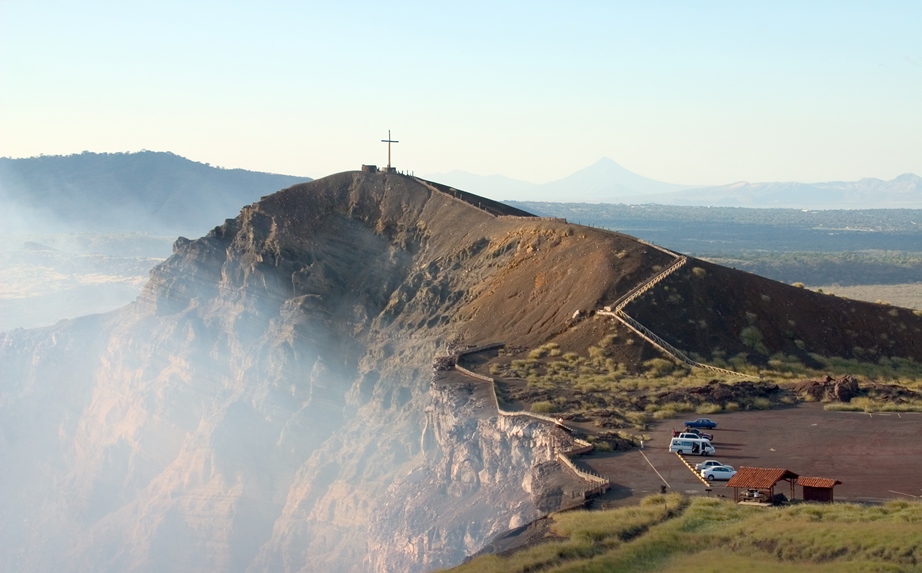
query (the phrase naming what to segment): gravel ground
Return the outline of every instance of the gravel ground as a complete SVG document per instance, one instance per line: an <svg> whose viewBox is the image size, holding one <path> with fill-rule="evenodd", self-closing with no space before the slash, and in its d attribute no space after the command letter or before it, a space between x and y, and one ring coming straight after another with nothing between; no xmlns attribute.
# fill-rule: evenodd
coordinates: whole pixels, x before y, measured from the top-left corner
<svg viewBox="0 0 922 573"><path fill-rule="evenodd" d="M718 423L713 443L718 453L703 459L716 459L734 466L784 468L803 476L835 478L843 482L834 489L836 501L878 502L894 498L922 497L922 413L899 413L873 414L823 411L821 404L804 404L789 409L719 414L710 417ZM594 454L580 459L580 463L611 479L613 488L599 503L608 506L636 504L639 497L658 492L665 481L670 490L695 495L707 495L706 486L681 461L678 456L667 451L672 428L681 429L683 418L661 422L651 433L653 438L645 443L644 448L622 453ZM733 495L732 489L725 488L724 482L716 482L710 495ZM775 490L790 497L789 485L783 483ZM795 498L802 498L802 491L798 486ZM698 457L689 457L689 462L698 463Z"/></svg>

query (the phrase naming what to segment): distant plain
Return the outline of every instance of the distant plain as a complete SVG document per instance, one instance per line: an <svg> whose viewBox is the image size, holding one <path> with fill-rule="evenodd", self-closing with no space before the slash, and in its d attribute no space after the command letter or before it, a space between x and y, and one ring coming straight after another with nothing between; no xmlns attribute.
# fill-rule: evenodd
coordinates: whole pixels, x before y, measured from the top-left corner
<svg viewBox="0 0 922 573"><path fill-rule="evenodd" d="M889 285L882 284L874 285L858 285L850 286L828 285L809 287L814 290L820 289L824 292L847 298L872 302L881 302L902 307L916 309L922 309L922 283Z"/></svg>

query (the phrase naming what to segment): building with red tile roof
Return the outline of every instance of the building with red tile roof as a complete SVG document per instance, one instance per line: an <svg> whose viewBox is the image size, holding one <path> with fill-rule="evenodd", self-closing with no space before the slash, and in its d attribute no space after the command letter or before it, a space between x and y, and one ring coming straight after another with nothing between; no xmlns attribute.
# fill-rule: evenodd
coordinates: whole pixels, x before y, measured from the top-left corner
<svg viewBox="0 0 922 573"><path fill-rule="evenodd" d="M813 477L797 477L796 484L802 486L803 490L803 501L834 502L833 490L834 486L842 483L841 481L829 478Z"/></svg>
<svg viewBox="0 0 922 573"><path fill-rule="evenodd" d="M795 473L783 468L759 468L742 466L737 472L727 483L726 486L734 488L734 498L738 501L744 501L771 502L775 494L775 486L781 481L788 481L790 485L790 498L794 499L794 488L795 482L799 476ZM744 490L742 498L740 494L740 490Z"/></svg>

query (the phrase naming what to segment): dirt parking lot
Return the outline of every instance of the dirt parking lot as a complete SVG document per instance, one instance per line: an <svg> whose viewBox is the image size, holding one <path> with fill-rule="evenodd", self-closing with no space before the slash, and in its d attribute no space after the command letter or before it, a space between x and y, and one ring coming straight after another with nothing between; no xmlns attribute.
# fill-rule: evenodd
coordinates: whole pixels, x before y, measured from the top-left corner
<svg viewBox="0 0 922 573"><path fill-rule="evenodd" d="M706 416L718 423L713 442L717 454L703 458L687 457L693 464L704 459L715 459L738 468L744 466L787 469L802 476L825 477L843 481L834 489L836 501L876 502L896 498L922 498L922 413L898 413L875 414L824 411L821 404L803 404L789 409L729 413ZM676 455L667 452L672 429L682 430L684 420L699 417L692 415L685 418L664 421L651 431L652 439L644 443L644 448L622 453L596 454L580 458L580 463L611 479L613 488L601 501L607 505L624 505L636 502L637 497L660 491L661 484L667 483L670 490L705 496L707 486L695 477ZM725 487L725 482L714 482L712 494L732 497L733 490ZM776 491L790 495L789 485L782 483ZM795 497L803 496L799 486Z"/></svg>

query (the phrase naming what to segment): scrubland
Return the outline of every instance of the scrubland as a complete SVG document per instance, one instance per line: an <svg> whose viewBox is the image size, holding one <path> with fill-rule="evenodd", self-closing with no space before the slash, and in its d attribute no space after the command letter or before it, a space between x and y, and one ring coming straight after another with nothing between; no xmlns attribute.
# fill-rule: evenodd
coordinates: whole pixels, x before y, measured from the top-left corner
<svg viewBox="0 0 922 573"><path fill-rule="evenodd" d="M495 378L500 399L505 406L558 415L575 422L593 422L597 427L644 430L651 421L672 418L682 414L708 415L724 411L756 410L787 406L803 401L818 401L817 397L798 391L797 382L848 376L856 380L860 388L859 395L847 402L821 397L827 409L867 411L922 411L922 365L911 359L881 357L873 362L810 354L811 367L793 356L775 353L761 367L750 363L745 354L727 357L718 352L707 358L692 354L694 360L740 373L738 375L692 367L664 357L649 359L633 370L617 359L617 347L631 341L631 335L607 334L585 353L565 352L554 342L512 355L505 351L490 361L486 370Z"/></svg>
<svg viewBox="0 0 922 573"><path fill-rule="evenodd" d="M458 572L512 573L565 572L615 572L788 571L823 572L854 571L920 571L922 558L922 502L893 501L877 506L849 504L802 504L772 508L749 507L713 498L687 498L677 494L647 496L638 506L594 512L578 511L554 515L547 541L504 556L482 556L452 570Z"/></svg>

